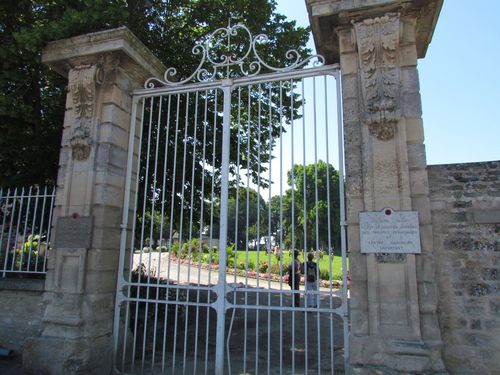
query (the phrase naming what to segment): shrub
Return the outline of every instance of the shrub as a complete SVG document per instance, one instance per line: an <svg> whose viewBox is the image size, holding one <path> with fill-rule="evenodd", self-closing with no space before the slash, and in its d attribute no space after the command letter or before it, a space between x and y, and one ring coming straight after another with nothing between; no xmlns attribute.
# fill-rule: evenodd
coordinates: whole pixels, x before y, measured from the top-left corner
<svg viewBox="0 0 500 375"><path fill-rule="evenodd" d="M206 242L202 242L202 248L201 246L202 253L206 254L210 253L210 247L208 246Z"/></svg>
<svg viewBox="0 0 500 375"><path fill-rule="evenodd" d="M178 259L179 255L179 243L175 242L177 243L175 243L171 246L171 250Z"/></svg>
<svg viewBox="0 0 500 375"><path fill-rule="evenodd" d="M192 251L189 256L189 259L193 261L199 261L201 259L202 255L200 252L196 251Z"/></svg>
<svg viewBox="0 0 500 375"><path fill-rule="evenodd" d="M248 269L251 270L255 270L255 263L253 261L249 260L248 263Z"/></svg>
<svg viewBox="0 0 500 375"><path fill-rule="evenodd" d="M268 263L266 262L262 262L259 267L259 271L260 273L264 273L267 272L268 268Z"/></svg>
<svg viewBox="0 0 500 375"><path fill-rule="evenodd" d="M214 264L219 264L219 255L217 251L213 251L210 258L210 253L209 256L209 263Z"/></svg>
<svg viewBox="0 0 500 375"><path fill-rule="evenodd" d="M145 282L149 278L153 278L155 277L154 273L147 269L147 268L144 263L140 263L133 271L132 269L131 280L133 282Z"/></svg>
<svg viewBox="0 0 500 375"><path fill-rule="evenodd" d="M204 263L209 263L210 261L210 254L202 254L201 258L201 262Z"/></svg>
<svg viewBox="0 0 500 375"><path fill-rule="evenodd" d="M234 266L235 256L235 244L232 245L227 247L227 252L226 250L227 258L227 265L231 267Z"/></svg>
<svg viewBox="0 0 500 375"><path fill-rule="evenodd" d="M327 270L320 270L320 279L323 280L329 280L330 276L329 271Z"/></svg>
<svg viewBox="0 0 500 375"><path fill-rule="evenodd" d="M342 280L343 276L342 272L335 274L332 276L332 280Z"/></svg>
<svg viewBox="0 0 500 375"><path fill-rule="evenodd" d="M278 264L272 264L270 270L271 273L276 274L280 274L280 265Z"/></svg>
<svg viewBox="0 0 500 375"><path fill-rule="evenodd" d="M171 248L171 249L177 258L185 259L189 256L190 258L195 260L200 259L200 249L202 254L209 254L209 247L204 243L200 244L199 239L195 238L188 242L183 243L179 254L179 243L174 243ZM203 256L201 259L205 259Z"/></svg>
<svg viewBox="0 0 500 375"><path fill-rule="evenodd" d="M43 271L43 260L47 247L47 242L39 242L40 238L38 235L29 235L27 241L22 244L21 243L17 249L12 248L9 254L8 264L5 268L10 268L14 262L13 270L28 271ZM6 251L2 254L0 250L1 260L0 269L4 268L6 259ZM38 258L38 264L37 261L37 256Z"/></svg>
<svg viewBox="0 0 500 375"><path fill-rule="evenodd" d="M191 247L190 244L184 242L181 248L180 254L180 258L183 259L187 258L189 252Z"/></svg>
<svg viewBox="0 0 500 375"><path fill-rule="evenodd" d="M206 243L200 241L199 239L195 238L196 239L192 239L190 244L188 248L187 249L190 258L194 260L202 260L203 262L203 255L211 253L210 252L210 250Z"/></svg>

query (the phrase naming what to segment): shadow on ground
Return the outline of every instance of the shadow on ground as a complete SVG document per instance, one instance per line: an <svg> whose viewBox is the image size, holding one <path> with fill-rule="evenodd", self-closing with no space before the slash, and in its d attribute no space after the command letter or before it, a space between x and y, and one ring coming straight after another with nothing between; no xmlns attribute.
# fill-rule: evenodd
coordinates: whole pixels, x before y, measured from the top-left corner
<svg viewBox="0 0 500 375"><path fill-rule="evenodd" d="M344 322L337 309L342 303L341 298L326 292L321 294L320 309L291 308L292 297L291 292L260 288L248 288L241 290L237 287L226 295L230 305L225 315L225 332L224 345L225 369L227 374L319 374L344 373L343 330ZM123 309L122 319L129 321L127 333L121 335L120 358L117 368L132 373L157 374L172 374L177 373L194 374L215 373L217 314L210 304L218 298L214 292L173 285L167 293L169 299L135 303L130 301L127 308ZM157 292L149 290L149 298ZM305 301L302 295L301 304Z"/></svg>

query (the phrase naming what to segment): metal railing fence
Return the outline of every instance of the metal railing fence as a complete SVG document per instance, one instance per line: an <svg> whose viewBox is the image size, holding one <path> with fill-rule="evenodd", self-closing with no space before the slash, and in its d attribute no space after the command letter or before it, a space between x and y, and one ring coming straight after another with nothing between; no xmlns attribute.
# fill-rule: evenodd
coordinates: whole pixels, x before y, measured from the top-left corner
<svg viewBox="0 0 500 375"><path fill-rule="evenodd" d="M47 253L48 252L55 196L55 187L46 187L33 186L29 187L0 189L0 272L3 278L10 274L46 274Z"/></svg>

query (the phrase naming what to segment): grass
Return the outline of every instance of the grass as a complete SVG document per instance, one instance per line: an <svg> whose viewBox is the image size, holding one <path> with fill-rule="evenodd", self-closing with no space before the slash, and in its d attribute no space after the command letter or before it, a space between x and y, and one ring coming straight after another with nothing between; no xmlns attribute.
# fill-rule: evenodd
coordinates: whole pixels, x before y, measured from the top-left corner
<svg viewBox="0 0 500 375"><path fill-rule="evenodd" d="M273 254L268 255L267 251L248 251L248 268L251 269L257 270L257 257L259 258L260 272L267 272L265 265L268 267L269 259L271 260L271 267L272 271L279 271L280 260ZM342 256L334 256L331 264L332 276L332 280L338 280L342 279ZM323 279L329 279L330 263L330 259L328 255L324 255L319 262L320 273L324 275ZM291 262L291 257L288 251L284 251L283 254L281 263L284 275L287 271L287 267ZM238 250L237 255L237 265L242 263L246 266L246 254L245 250ZM302 253L298 258L302 262L305 260ZM347 267L348 265L348 258L347 260Z"/></svg>
<svg viewBox="0 0 500 375"><path fill-rule="evenodd" d="M280 267L283 275L287 275L287 268L291 261L290 251L287 250L283 251L281 260L274 254L268 254L266 250L258 251L252 251L238 250L236 256L236 267L241 270L246 269L262 273L267 273L270 267L272 274L280 274ZM331 280L342 280L342 257L335 255L332 260L330 265L330 257L326 254L319 259L320 280L330 280L330 266L331 268ZM201 258L193 258L205 263L218 264L218 255L215 249L211 254L211 261L209 253L204 253ZM228 263L230 268L234 268L234 263L232 263L231 255L228 254ZM304 256L302 252L299 257L299 261L304 262ZM141 250L135 250L137 254ZM347 269L349 264L347 258Z"/></svg>

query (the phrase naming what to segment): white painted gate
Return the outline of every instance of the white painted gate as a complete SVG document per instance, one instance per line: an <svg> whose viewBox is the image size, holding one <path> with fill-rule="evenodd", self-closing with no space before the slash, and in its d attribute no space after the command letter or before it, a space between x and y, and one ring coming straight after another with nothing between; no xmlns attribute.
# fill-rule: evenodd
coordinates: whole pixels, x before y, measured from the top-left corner
<svg viewBox="0 0 500 375"><path fill-rule="evenodd" d="M293 49L285 56L292 62L284 68L270 67L259 55L267 36L253 36L244 25L218 29L192 50L202 58L197 70L185 80L175 82L176 69L167 69L163 80L152 78L145 83L145 89L134 92L121 243L114 332L114 366L117 373L198 374L242 374L343 373L348 360L347 266L344 229L343 164L339 66L323 66L321 55L303 59ZM302 263L310 252L317 267L315 282L307 281L307 274L292 276L291 284L303 279L298 289L290 290L288 269L294 249Z"/></svg>

